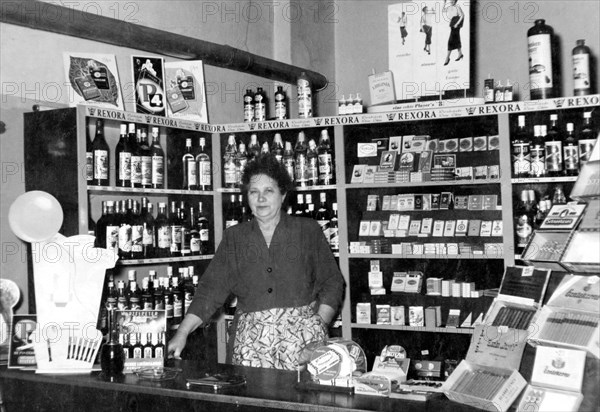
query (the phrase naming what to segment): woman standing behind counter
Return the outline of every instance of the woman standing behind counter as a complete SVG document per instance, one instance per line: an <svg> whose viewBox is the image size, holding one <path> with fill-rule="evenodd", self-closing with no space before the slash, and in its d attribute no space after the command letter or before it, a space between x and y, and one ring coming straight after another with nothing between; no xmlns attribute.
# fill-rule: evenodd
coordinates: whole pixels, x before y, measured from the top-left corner
<svg viewBox="0 0 600 412"><path fill-rule="evenodd" d="M293 370L297 368L299 354L308 342L325 340L328 327L341 303L344 281L320 226L312 219L292 217L281 210L288 193L293 189L293 182L284 167L271 155L261 155L247 165L242 178L242 189L246 194L254 219L227 229L214 257L200 281L193 302L168 347L169 354L178 358L185 346L188 335L207 321L232 293L237 297L237 309L233 322L234 336L229 340L227 362L239 365Z"/></svg>

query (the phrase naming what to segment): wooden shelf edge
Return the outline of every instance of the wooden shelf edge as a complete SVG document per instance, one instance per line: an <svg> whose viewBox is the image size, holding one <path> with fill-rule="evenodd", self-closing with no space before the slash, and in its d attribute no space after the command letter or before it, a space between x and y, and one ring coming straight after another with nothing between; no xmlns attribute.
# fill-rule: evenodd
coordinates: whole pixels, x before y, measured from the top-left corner
<svg viewBox="0 0 600 412"><path fill-rule="evenodd" d="M215 191L195 191L176 189L159 189L137 188L128 188L112 186L94 186L88 185L87 189L89 193L99 193L103 194L118 193L124 193L146 195L162 195L166 194L187 195L201 195L210 196L214 195Z"/></svg>
<svg viewBox="0 0 600 412"><path fill-rule="evenodd" d="M370 183L364 183L346 184L344 189L359 189L382 188L412 187L433 186L462 186L479 185L500 184L502 179L482 179L480 180L461 180L439 181L412 182L396 183L382 183L378 184Z"/></svg>
<svg viewBox="0 0 600 412"><path fill-rule="evenodd" d="M399 325L391 325L369 324L364 324L352 323L351 327L355 329L364 329L387 330L395 330L415 332L443 333L458 334L473 334L473 328L457 328L435 327L418 327Z"/></svg>
<svg viewBox="0 0 600 412"><path fill-rule="evenodd" d="M115 266L126 266L143 265L158 264L180 262L182 262L208 260L212 259L215 255L209 255L191 256L179 257L159 258L141 259L119 260Z"/></svg>
<svg viewBox="0 0 600 412"><path fill-rule="evenodd" d="M504 256L472 255L440 255L430 254L416 255L386 254L350 254L347 256L351 259L420 259L450 259L454 260L461 259L504 259Z"/></svg>
<svg viewBox="0 0 600 412"><path fill-rule="evenodd" d="M510 183L517 184L532 184L555 183L564 183L575 182L579 176L564 176L562 177L551 177L529 178L512 178Z"/></svg>

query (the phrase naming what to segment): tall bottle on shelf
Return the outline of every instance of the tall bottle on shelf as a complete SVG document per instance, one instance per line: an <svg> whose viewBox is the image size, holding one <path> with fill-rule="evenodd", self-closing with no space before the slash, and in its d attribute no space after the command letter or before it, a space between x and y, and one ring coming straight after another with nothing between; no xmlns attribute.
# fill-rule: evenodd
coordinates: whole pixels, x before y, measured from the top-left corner
<svg viewBox="0 0 600 412"><path fill-rule="evenodd" d="M545 133L542 131L547 127L544 125L535 125L533 138L531 142L530 149L530 157L531 161L530 168L530 177L538 178L545 176L545 143L544 139Z"/></svg>
<svg viewBox="0 0 600 412"><path fill-rule="evenodd" d="M532 202L535 202L535 197L531 199L531 191L526 189L521 191L520 200L515 210L515 237L516 235L515 250L515 254L521 254L528 243L533 233L533 222L535 214Z"/></svg>
<svg viewBox="0 0 600 412"><path fill-rule="evenodd" d="M147 129L142 127L141 134L140 146L141 162L141 188L152 188L152 150L148 142Z"/></svg>
<svg viewBox="0 0 600 412"><path fill-rule="evenodd" d="M226 188L235 188L237 185L237 171L235 159L237 154L237 151L235 135L229 135L227 144L225 150L223 162L224 178L224 183Z"/></svg>
<svg viewBox="0 0 600 412"><path fill-rule="evenodd" d="M168 220L171 231L171 240L170 257L181 257L182 235L182 223L180 220L176 201L171 201L170 206L169 218Z"/></svg>
<svg viewBox="0 0 600 412"><path fill-rule="evenodd" d="M561 133L558 126L558 114L550 114L550 126L545 141L545 159L546 175L553 177L563 176L563 152L562 147L563 141Z"/></svg>
<svg viewBox="0 0 600 412"><path fill-rule="evenodd" d="M195 157L192 150L192 138L186 138L186 146L185 151L182 157L183 183L183 190L197 190L197 175L196 162Z"/></svg>
<svg viewBox="0 0 600 412"><path fill-rule="evenodd" d="M280 120L287 119L287 103L285 91L283 90L283 86L278 86L274 96L275 106L275 119Z"/></svg>
<svg viewBox="0 0 600 412"><path fill-rule="evenodd" d="M170 256L172 236L171 229L169 224L169 220L166 213L166 204L161 201L158 205L158 214L155 221L156 242L156 248L155 253L156 257L164 258Z"/></svg>
<svg viewBox="0 0 600 412"><path fill-rule="evenodd" d="M590 51L589 47L585 45L585 40L580 39L576 41L576 46L572 51L572 64L574 95L579 96L590 94L591 90L590 61Z"/></svg>
<svg viewBox="0 0 600 412"><path fill-rule="evenodd" d="M528 177L530 173L531 169L530 144L527 130L525 126L525 115L518 115L518 125L512 145L513 175L514 177L519 178Z"/></svg>
<svg viewBox="0 0 600 412"><path fill-rule="evenodd" d="M297 81L297 90L299 113L299 118L309 118L313 116L312 97L311 85L309 79L303 71Z"/></svg>
<svg viewBox="0 0 600 412"><path fill-rule="evenodd" d="M554 86L552 53L553 31L552 27L546 25L544 19L535 20L534 26L529 29L527 34L528 40L529 68L530 92L530 96L532 100L541 99L545 99L553 97Z"/></svg>
<svg viewBox="0 0 600 412"><path fill-rule="evenodd" d="M297 187L306 187L308 184L308 179L307 174L308 170L307 157L307 147L305 139L305 134L301 131L298 135L296 143L294 147L294 180Z"/></svg>
<svg viewBox="0 0 600 412"><path fill-rule="evenodd" d="M582 167L589 159L597 139L598 131L595 131L592 122L591 115L591 111L585 111L583 114L583 122L580 133L579 132L578 144L580 160L580 167Z"/></svg>
<svg viewBox="0 0 600 412"><path fill-rule="evenodd" d="M141 140L141 129L136 129L134 124L130 124L129 133L129 139L131 150L131 188L142 188L142 176L141 163L142 159Z"/></svg>
<svg viewBox="0 0 600 412"><path fill-rule="evenodd" d="M339 252L339 230L338 209L338 205L335 201L332 205L332 213L330 221L330 245L332 252Z"/></svg>
<svg viewBox="0 0 600 412"><path fill-rule="evenodd" d="M316 142L311 138L308 143L307 158L307 173L306 171L307 178L307 182L308 186L314 186L319 184L319 161Z"/></svg>
<svg viewBox="0 0 600 412"><path fill-rule="evenodd" d="M321 131L320 141L318 148L318 156L319 178L319 184L324 185L330 185L335 184L335 175L333 159L333 152L330 143L328 132L326 129Z"/></svg>
<svg viewBox="0 0 600 412"><path fill-rule="evenodd" d="M238 206L235 194L230 194L230 201L228 204L225 214L225 228L228 228L238 224L240 219Z"/></svg>
<svg viewBox="0 0 600 412"><path fill-rule="evenodd" d="M200 254L204 255L208 253L210 245L210 230L209 232L210 227L208 219L205 214L203 206L203 202L199 202L196 222L196 226L198 230L200 241Z"/></svg>
<svg viewBox="0 0 600 412"><path fill-rule="evenodd" d="M248 148L248 160L251 161L255 159L260 153L261 149L257 136L254 132L250 137L250 141L247 150Z"/></svg>
<svg viewBox="0 0 600 412"><path fill-rule="evenodd" d="M90 185L94 184L94 162L93 143L91 139L90 131L88 127L86 127L86 164L85 169L86 185Z"/></svg>
<svg viewBox="0 0 600 412"><path fill-rule="evenodd" d="M257 87L257 91L254 97L254 121L265 121L267 117L267 108L266 95L261 87Z"/></svg>
<svg viewBox="0 0 600 412"><path fill-rule="evenodd" d="M566 128L567 132L563 147L564 170L567 176L577 176L579 172L579 148L577 140L574 134L574 127L573 123L567 123Z"/></svg>
<svg viewBox="0 0 600 412"><path fill-rule="evenodd" d="M320 192L320 200L319 207L314 216L314 218L319 224L328 243L330 243L330 228L331 214L329 209L327 205L326 192Z"/></svg>
<svg viewBox="0 0 600 412"><path fill-rule="evenodd" d="M164 169L165 163L164 152L161 146L160 142L159 127L152 127L152 145L151 149L152 163L152 170L151 174L152 184L152 188L157 189L162 189L164 186Z"/></svg>
<svg viewBox="0 0 600 412"><path fill-rule="evenodd" d="M139 207L139 203L133 200L130 218L131 220L131 236L132 240L131 253L130 255L131 259L142 259L144 256L144 247L143 243L144 231L144 220L140 212Z"/></svg>
<svg viewBox="0 0 600 412"><path fill-rule="evenodd" d="M283 152L282 162L293 183L295 176L294 150L293 152L291 142L287 141L285 143L285 148Z"/></svg>
<svg viewBox="0 0 600 412"><path fill-rule="evenodd" d="M245 94L243 97L243 106L244 122L250 122L254 121L254 109L255 111L254 102L254 96L251 90L247 89Z"/></svg>
<svg viewBox="0 0 600 412"><path fill-rule="evenodd" d="M236 155L235 163L236 167L236 185L239 187L242 183L242 177L245 169L248 162L248 155L246 150L246 146L242 141L239 145L239 149Z"/></svg>
<svg viewBox="0 0 600 412"><path fill-rule="evenodd" d="M120 137L115 150L116 185L120 187L130 187L131 183L131 152L127 130L127 124L120 124Z"/></svg>
<svg viewBox="0 0 600 412"><path fill-rule="evenodd" d="M190 244L191 240L191 227L189 223L189 218L185 206L185 202L181 201L179 209L179 220L181 224L181 245L180 250L181 256L187 256L191 255L191 248Z"/></svg>
<svg viewBox="0 0 600 412"><path fill-rule="evenodd" d="M122 259L129 259L131 252L132 241L131 234L130 213L128 207L128 201L132 199L122 200L117 204L121 204L117 214L119 218L118 244L119 246L119 257Z"/></svg>
<svg viewBox="0 0 600 412"><path fill-rule="evenodd" d="M96 119L96 125L95 136L92 143L93 161L93 180L92 184L98 186L109 186L109 175L110 153L109 147L104 136L104 121L101 119Z"/></svg>
<svg viewBox="0 0 600 412"><path fill-rule="evenodd" d="M206 141L205 137L200 137L199 142L199 150L195 160L196 162L196 167L198 176L197 180L198 184L198 189L204 191L208 191L212 190L212 172L211 157L207 152L205 147Z"/></svg>
<svg viewBox="0 0 600 412"><path fill-rule="evenodd" d="M284 146L281 134L280 133L276 133L273 139L273 141L270 150L271 154L273 154L279 163L283 163L283 158Z"/></svg>
<svg viewBox="0 0 600 412"><path fill-rule="evenodd" d="M113 309L108 311L108 341L102 345L100 356L100 362L103 379L109 379L121 376L124 369L125 358L124 357L123 346L119 341L118 328L118 324L116 320L116 311Z"/></svg>
<svg viewBox="0 0 600 412"><path fill-rule="evenodd" d="M155 241L155 222L152 211L153 207L152 203L150 203L146 197L142 197L141 218L143 227L142 244L143 249L142 254L143 258L150 258L154 257Z"/></svg>

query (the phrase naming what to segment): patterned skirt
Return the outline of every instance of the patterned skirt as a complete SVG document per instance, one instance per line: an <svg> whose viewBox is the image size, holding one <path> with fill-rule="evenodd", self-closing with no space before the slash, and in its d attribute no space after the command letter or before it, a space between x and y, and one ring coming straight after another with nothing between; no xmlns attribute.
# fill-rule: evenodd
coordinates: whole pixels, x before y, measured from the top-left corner
<svg viewBox="0 0 600 412"><path fill-rule="evenodd" d="M233 346L232 363L236 365L292 370L296 370L298 366L298 359L302 351L307 344L315 341L322 342L327 338L327 331L319 315L317 315L311 307L307 306L286 308L275 308L267 310L247 313L243 312L236 314L237 322Z"/></svg>

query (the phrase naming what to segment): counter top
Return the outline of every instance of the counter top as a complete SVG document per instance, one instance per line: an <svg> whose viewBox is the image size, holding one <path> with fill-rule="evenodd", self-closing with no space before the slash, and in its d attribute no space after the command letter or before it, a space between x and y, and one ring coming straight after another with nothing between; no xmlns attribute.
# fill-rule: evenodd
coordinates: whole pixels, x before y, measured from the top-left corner
<svg viewBox="0 0 600 412"><path fill-rule="evenodd" d="M109 402L130 404L134 400L137 405L147 405L143 408L125 410L164 410L165 405L176 404L171 410L178 410L183 406L197 410L227 410L231 407L237 410L273 410L329 412L354 411L454 411L476 411L471 407L451 402L444 395L424 402L333 392L298 389L296 372L225 365L210 365L189 361L169 361L168 366L180 368L182 372L173 380L155 382L141 379L133 374L127 374L121 379L110 382L103 380L98 372L80 375L57 375L37 374L33 371L25 371L2 368L0 372L1 405L18 407L28 405L28 410L37 397L61 392L65 395L57 402L57 409L51 409L47 402L43 410L81 410L86 405L104 403L104 410L110 410ZM186 378L201 378L205 373L226 372L245 375L247 382L246 386L226 389L214 392L212 388L195 386L186 389ZM98 396L97 402L90 401Z"/></svg>

